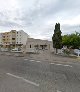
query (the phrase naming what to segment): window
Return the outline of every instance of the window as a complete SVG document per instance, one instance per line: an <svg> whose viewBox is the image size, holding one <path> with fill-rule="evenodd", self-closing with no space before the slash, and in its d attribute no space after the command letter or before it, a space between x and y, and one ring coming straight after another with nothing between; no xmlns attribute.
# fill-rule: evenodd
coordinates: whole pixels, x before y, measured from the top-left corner
<svg viewBox="0 0 80 92"><path fill-rule="evenodd" d="M12 33L15 33L15 31L12 31Z"/></svg>
<svg viewBox="0 0 80 92"><path fill-rule="evenodd" d="M5 39L2 40L5 41Z"/></svg>
<svg viewBox="0 0 80 92"><path fill-rule="evenodd" d="M31 49L31 44L30 47Z"/></svg>
<svg viewBox="0 0 80 92"><path fill-rule="evenodd" d="M12 40L15 40L15 38L12 38Z"/></svg>
<svg viewBox="0 0 80 92"><path fill-rule="evenodd" d="M2 37L5 38L5 36Z"/></svg>
<svg viewBox="0 0 80 92"><path fill-rule="evenodd" d="M17 33L18 35L18 32Z"/></svg>

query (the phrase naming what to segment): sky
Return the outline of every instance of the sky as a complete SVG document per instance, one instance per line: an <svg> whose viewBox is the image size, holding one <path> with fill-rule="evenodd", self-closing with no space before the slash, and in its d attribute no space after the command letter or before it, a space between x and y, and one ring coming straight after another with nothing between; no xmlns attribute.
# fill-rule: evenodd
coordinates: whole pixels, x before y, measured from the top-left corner
<svg viewBox="0 0 80 92"><path fill-rule="evenodd" d="M44 39L51 40L52 38L52 36L54 32L54 28L56 23L60 23L61 27L62 35L66 34L70 34L76 31L79 32L80 32L80 0L74 0L76 1L70 0L0 0L0 32L2 32L9 31L14 29L19 30L23 30L31 36L29 37L32 37L38 39Z"/></svg>

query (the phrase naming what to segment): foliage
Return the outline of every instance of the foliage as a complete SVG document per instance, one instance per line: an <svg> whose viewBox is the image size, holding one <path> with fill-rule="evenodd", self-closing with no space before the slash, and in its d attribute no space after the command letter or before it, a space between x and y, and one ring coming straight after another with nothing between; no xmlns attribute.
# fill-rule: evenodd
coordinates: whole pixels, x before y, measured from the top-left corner
<svg viewBox="0 0 80 92"><path fill-rule="evenodd" d="M52 39L53 43L53 47L57 49L61 49L62 47L62 38L61 33L60 26L59 22L58 25L56 22L54 33Z"/></svg>
<svg viewBox="0 0 80 92"><path fill-rule="evenodd" d="M63 53L69 55L70 53L70 49L65 49L64 48Z"/></svg>
<svg viewBox="0 0 80 92"><path fill-rule="evenodd" d="M73 33L69 35L68 34L63 36L62 39L62 44L66 46L71 47L74 49L76 49L80 47L80 33L76 32L74 33Z"/></svg>

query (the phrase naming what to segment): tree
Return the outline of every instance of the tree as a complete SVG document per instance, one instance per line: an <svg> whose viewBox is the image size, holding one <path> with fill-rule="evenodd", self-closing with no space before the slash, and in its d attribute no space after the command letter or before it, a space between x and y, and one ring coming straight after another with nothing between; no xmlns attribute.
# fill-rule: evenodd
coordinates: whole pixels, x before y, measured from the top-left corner
<svg viewBox="0 0 80 92"><path fill-rule="evenodd" d="M80 33L76 32L71 34L67 35L69 34L63 36L62 39L62 44L68 46L68 47L72 47L74 49L78 49L80 46Z"/></svg>
<svg viewBox="0 0 80 92"><path fill-rule="evenodd" d="M57 54L57 49L61 49L62 47L62 38L61 33L62 33L60 29L60 24L58 23L59 24L56 23L53 36L52 39L53 43L53 47L56 48L56 52Z"/></svg>

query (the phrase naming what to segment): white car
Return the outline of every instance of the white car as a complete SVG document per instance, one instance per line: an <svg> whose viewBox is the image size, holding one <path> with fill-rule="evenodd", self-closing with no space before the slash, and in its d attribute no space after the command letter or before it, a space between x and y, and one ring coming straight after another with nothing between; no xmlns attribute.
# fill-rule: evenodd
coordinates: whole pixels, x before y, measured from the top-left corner
<svg viewBox="0 0 80 92"><path fill-rule="evenodd" d="M10 51L18 51L18 48L15 48Z"/></svg>
<svg viewBox="0 0 80 92"><path fill-rule="evenodd" d="M80 50L79 49L75 49L74 52L74 54L78 55L79 57L80 55Z"/></svg>

